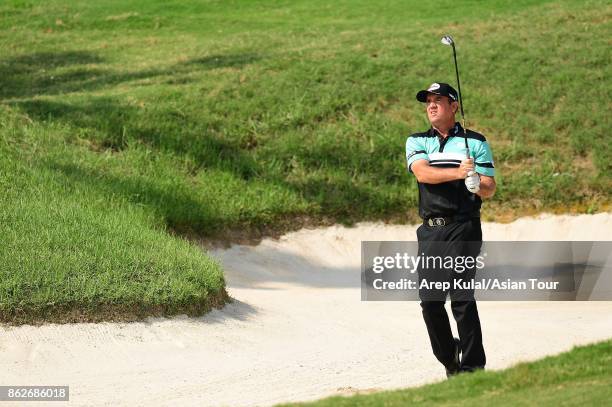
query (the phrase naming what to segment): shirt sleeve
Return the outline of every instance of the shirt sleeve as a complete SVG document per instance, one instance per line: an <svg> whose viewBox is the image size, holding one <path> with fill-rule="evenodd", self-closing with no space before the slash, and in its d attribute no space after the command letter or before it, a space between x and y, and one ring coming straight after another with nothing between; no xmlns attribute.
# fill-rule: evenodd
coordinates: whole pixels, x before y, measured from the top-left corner
<svg viewBox="0 0 612 407"><path fill-rule="evenodd" d="M483 175L492 177L495 175L495 171L493 157L491 149L487 141L479 143L474 152L474 156L475 168L476 172Z"/></svg>
<svg viewBox="0 0 612 407"><path fill-rule="evenodd" d="M406 144L406 153L407 167L410 172L412 172L411 168L411 164L420 159L430 160L426 152L426 149L422 138L414 137L408 137Z"/></svg>

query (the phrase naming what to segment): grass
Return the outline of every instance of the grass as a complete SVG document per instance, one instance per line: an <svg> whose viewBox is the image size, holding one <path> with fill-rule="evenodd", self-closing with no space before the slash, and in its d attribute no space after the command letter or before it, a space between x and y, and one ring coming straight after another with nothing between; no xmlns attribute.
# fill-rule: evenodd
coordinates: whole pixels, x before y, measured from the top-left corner
<svg viewBox="0 0 612 407"><path fill-rule="evenodd" d="M198 315L214 306L221 306L226 299L222 270L217 263L203 255L200 249L183 239L171 236L158 215L151 208L132 204L126 194L130 190L136 194L140 185L128 179L118 179L110 170L103 176L96 176L79 169L77 164L85 158L70 146L56 142L54 134L62 129L47 129L25 123L2 124L18 130L19 137L2 139L0 146L0 160L3 170L0 176L2 190L0 220L3 227L0 233L3 248L0 252L0 320L12 323L23 323L113 320L130 320L152 315L170 315L180 313ZM99 164L110 159L111 155L99 155L95 160ZM169 194L169 190L159 187L158 194Z"/></svg>
<svg viewBox="0 0 612 407"><path fill-rule="evenodd" d="M471 374L463 374L446 381L409 389L382 392L366 395L357 395L350 397L333 397L310 403L284 404L282 406L310 406L314 407L335 406L430 406L462 406L485 405L508 406L554 406L607 405L612 395L612 341L608 341L586 346L576 347L568 352L527 363L522 363L502 371L483 371Z"/></svg>
<svg viewBox="0 0 612 407"><path fill-rule="evenodd" d="M366 1L192 1L170 2L137 0L93 2L7 0L0 5L0 177L5 193L0 198L1 239L10 249L0 253L0 319L11 320L18 315L42 315L64 309L93 310L105 307L179 310L197 304L204 309L224 296L220 267L185 238L270 234L310 224L372 220L409 222L417 220L418 188L405 169L404 146L406 135L428 127L422 106L414 100L415 91L435 80L452 80L454 73L449 49L439 45L439 36L450 31L457 41L468 125L489 137L497 164L498 194L484 206L484 219L507 220L517 215L543 211L595 212L610 209L612 157L605 135L610 127L610 3L603 1L500 1L384 2L384 6Z"/></svg>

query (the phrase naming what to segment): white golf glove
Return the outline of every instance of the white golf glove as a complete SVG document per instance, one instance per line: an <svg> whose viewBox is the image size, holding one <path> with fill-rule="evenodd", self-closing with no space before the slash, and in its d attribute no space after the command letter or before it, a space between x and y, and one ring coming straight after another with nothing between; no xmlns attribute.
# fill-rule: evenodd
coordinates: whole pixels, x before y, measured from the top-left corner
<svg viewBox="0 0 612 407"><path fill-rule="evenodd" d="M480 188L480 178L478 174L473 171L470 171L465 179L465 184L469 192L475 193L479 192Z"/></svg>

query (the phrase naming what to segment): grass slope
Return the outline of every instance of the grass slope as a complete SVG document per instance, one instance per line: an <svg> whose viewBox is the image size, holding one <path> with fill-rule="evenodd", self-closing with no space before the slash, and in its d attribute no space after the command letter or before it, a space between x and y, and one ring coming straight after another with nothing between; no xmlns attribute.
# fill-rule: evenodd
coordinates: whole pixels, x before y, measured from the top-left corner
<svg viewBox="0 0 612 407"><path fill-rule="evenodd" d="M440 35L450 31L457 41L469 125L490 139L498 170L499 193L486 206L484 216L488 219L545 210L592 212L609 208L612 187L610 146L605 137L609 128L610 66L609 48L611 5L604 1L465 1L419 2L391 1L378 4L367 1L166 1L138 0L93 2L7 0L0 4L0 177L5 193L0 196L3 250L0 254L0 313L5 319L34 312L41 315L63 308L92 309L105 304L123 308L136 304L176 309L222 297L222 277L217 264L178 236L220 236L231 230L247 233L295 228L305 223L340 222L375 219L409 222L417 219L417 191L414 179L406 174L404 152L405 136L427 127L423 107L414 101L415 91L435 80L452 80L454 72L449 49L439 44Z"/></svg>
<svg viewBox="0 0 612 407"><path fill-rule="evenodd" d="M88 179L76 168L84 158L79 151L56 140L56 133L63 130L43 128L16 117L17 123L2 122L2 134L11 136L0 138L0 184L2 188L0 219L2 248L0 254L0 321L14 323L36 323L44 321L69 321L128 320L154 315L170 315L180 313L196 315L223 304L226 300L222 270L218 264L205 256L199 248L182 239L170 236L159 216L149 208L130 203L123 193L130 188L139 189L138 184L126 178L119 180L109 171L104 177ZM95 158L99 164L109 159L109 155L102 154ZM159 194L170 193L160 187ZM46 161L53 159L53 167ZM105 192L98 188L105 185ZM6 128L15 129L7 133Z"/></svg>
<svg viewBox="0 0 612 407"><path fill-rule="evenodd" d="M612 340L591 345L576 347L568 352L545 358L535 362L522 363L505 370L492 372L487 371L460 375L447 381L404 390L388 391L367 395L358 395L350 397L333 397L311 403L286 404L282 406L310 406L314 407L335 406L430 406L464 406L485 405L508 406L548 406L607 405L612 395Z"/></svg>

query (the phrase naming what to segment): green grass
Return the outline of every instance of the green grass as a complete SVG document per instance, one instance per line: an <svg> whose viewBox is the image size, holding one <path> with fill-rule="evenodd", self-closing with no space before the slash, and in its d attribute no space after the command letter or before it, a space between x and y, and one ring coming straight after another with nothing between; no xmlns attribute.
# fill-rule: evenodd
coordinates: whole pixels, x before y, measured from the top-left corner
<svg viewBox="0 0 612 407"><path fill-rule="evenodd" d="M502 371L483 371L471 374L463 374L446 381L414 388L348 397L337 396L310 403L284 404L282 406L365 406L472 406L477 405L516 406L545 406L608 405L612 394L612 341L608 341L586 346L576 347L568 352L542 359L535 362L523 363Z"/></svg>
<svg viewBox="0 0 612 407"><path fill-rule="evenodd" d="M485 218L502 220L520 214L548 210L594 212L610 208L612 157L606 135L609 129L611 4L605 1L444 1L440 2L298 1L37 1L11 0L0 3L0 177L6 192L0 196L1 239L11 249L0 253L0 306L4 320L35 311L42 316L54 310L133 306L179 308L219 298L223 284L219 266L184 238L276 232L309 224L381 219L406 223L417 219L417 190L414 178L406 174L404 152L406 135L427 128L423 107L414 100L415 92L435 80L454 81L451 51L438 43L441 35L450 31L457 41L468 125L489 137L497 164L498 194L485 205Z"/></svg>
<svg viewBox="0 0 612 407"><path fill-rule="evenodd" d="M116 177L109 166L103 175L93 175L78 166L87 158L71 146L57 142L54 136L64 130L57 128L46 128L23 121L3 124L14 129L10 134L16 137L2 138L0 145L0 183L2 190L0 220L3 227L0 233L3 248L0 253L0 320L13 323L60 321L128 320L151 315L169 315L180 313L197 315L226 301L222 271L218 264L202 254L201 250L183 239L170 236L158 214L148 207L131 203L128 193L137 194L139 189L148 187L125 177ZM90 157L90 163L105 166L104 161L112 160L112 154L101 154ZM159 195L175 194L171 180L155 189Z"/></svg>

